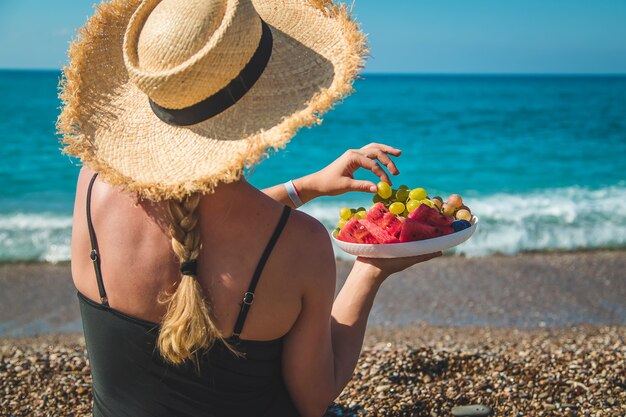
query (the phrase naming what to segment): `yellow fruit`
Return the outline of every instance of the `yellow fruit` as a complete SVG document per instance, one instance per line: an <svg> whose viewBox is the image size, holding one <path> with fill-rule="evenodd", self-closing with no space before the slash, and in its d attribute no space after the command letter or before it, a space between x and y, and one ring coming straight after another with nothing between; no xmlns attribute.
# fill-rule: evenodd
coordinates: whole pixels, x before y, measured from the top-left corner
<svg viewBox="0 0 626 417"><path fill-rule="evenodd" d="M387 199L391 197L393 192L392 189L388 183L382 181L377 184L378 194L382 199Z"/></svg>
<svg viewBox="0 0 626 417"><path fill-rule="evenodd" d="M461 209L457 211L455 215L457 220L465 220L470 221L472 217L471 214L468 210L464 209Z"/></svg>
<svg viewBox="0 0 626 417"><path fill-rule="evenodd" d="M341 218L338 222L338 228L342 229L348 221L348 220Z"/></svg>
<svg viewBox="0 0 626 417"><path fill-rule="evenodd" d="M417 200L409 200L406 205L406 210L409 212L411 212L417 209L421 204L421 202Z"/></svg>
<svg viewBox="0 0 626 417"><path fill-rule="evenodd" d="M421 203L426 205L432 208L436 207L435 206L435 203L434 205L433 201L426 199L420 201Z"/></svg>
<svg viewBox="0 0 626 417"><path fill-rule="evenodd" d="M359 219L365 219L367 214L367 212L365 211L358 211L355 215L356 218Z"/></svg>
<svg viewBox="0 0 626 417"><path fill-rule="evenodd" d="M456 210L456 208L452 206L448 203L444 203L446 204L443 204L442 211L443 214L449 216L454 216L454 214Z"/></svg>
<svg viewBox="0 0 626 417"><path fill-rule="evenodd" d="M346 207L342 207L344 208L341 208L339 214L341 219L349 220L352 216L352 210Z"/></svg>
<svg viewBox="0 0 626 417"><path fill-rule="evenodd" d="M405 206L403 203L399 202L393 202L389 207L389 211L394 214L397 215L398 215L402 214L405 210Z"/></svg>
<svg viewBox="0 0 626 417"><path fill-rule="evenodd" d="M426 198L427 197L427 193L425 189L423 188L416 188L412 190L411 190L409 194L409 198L415 200L422 200Z"/></svg>

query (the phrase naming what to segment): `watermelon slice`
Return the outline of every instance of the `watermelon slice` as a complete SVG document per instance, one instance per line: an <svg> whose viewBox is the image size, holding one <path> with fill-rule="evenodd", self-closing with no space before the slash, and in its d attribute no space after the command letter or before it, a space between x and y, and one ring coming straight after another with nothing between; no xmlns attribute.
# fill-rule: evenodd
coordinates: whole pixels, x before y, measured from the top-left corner
<svg viewBox="0 0 626 417"><path fill-rule="evenodd" d="M337 237L337 239L352 243L367 244L373 244L378 243L378 241L363 224L359 223L359 220L354 217L348 221L341 230Z"/></svg>
<svg viewBox="0 0 626 417"><path fill-rule="evenodd" d="M417 209L408 214L408 218L413 220L432 225L444 226L448 227L452 225L453 221L450 217L446 216L435 209L430 207L425 204L421 204Z"/></svg>
<svg viewBox="0 0 626 417"><path fill-rule="evenodd" d="M434 238L453 233L454 229L449 226L430 225L410 218L407 218L404 223L399 240L402 242L409 242Z"/></svg>
<svg viewBox="0 0 626 417"><path fill-rule="evenodd" d="M409 218L407 218L404 223L403 228L401 232L400 239L401 242L409 242L428 239L436 237L435 227L429 225Z"/></svg>
<svg viewBox="0 0 626 417"><path fill-rule="evenodd" d="M377 239L378 243L383 244L395 243L399 243L398 238L390 234L376 224L372 222L367 219L362 219L358 221L366 227L369 232Z"/></svg>
<svg viewBox="0 0 626 417"><path fill-rule="evenodd" d="M381 203L377 203L367 213L366 219L375 224L393 237L399 238L403 223Z"/></svg>

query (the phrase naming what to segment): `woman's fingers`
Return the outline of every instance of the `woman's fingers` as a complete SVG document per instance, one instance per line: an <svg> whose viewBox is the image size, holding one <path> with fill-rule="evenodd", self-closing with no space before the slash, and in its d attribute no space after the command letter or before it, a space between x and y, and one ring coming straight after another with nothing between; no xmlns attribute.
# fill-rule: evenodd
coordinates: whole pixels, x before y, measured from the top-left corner
<svg viewBox="0 0 626 417"><path fill-rule="evenodd" d="M357 180L351 180L350 183L349 188L350 186L350 191L358 191L374 193L377 192L377 186L373 183L371 181Z"/></svg>
<svg viewBox="0 0 626 417"><path fill-rule="evenodd" d="M386 166L390 173L397 175L399 174L399 171L394 163L387 154L380 150L374 149L367 152L365 156L371 159L378 159L382 164Z"/></svg>
<svg viewBox="0 0 626 417"><path fill-rule="evenodd" d="M369 158L374 159L378 159L382 164L386 166L390 173L397 175L400 173L395 164L388 155L398 156L401 154L401 150L393 148L389 146L375 143L372 143L363 147L359 151Z"/></svg>
<svg viewBox="0 0 626 417"><path fill-rule="evenodd" d="M361 150L365 150L376 149L386 153L394 156L398 156L403 152L399 149L397 149L387 145L376 143L371 143L361 148Z"/></svg>
<svg viewBox="0 0 626 417"><path fill-rule="evenodd" d="M354 152L351 159L361 167L368 169L376 175L383 181L391 184L391 180L389 178L387 174L379 164L375 160L371 159L364 155L358 152ZM353 173L356 169L352 170Z"/></svg>

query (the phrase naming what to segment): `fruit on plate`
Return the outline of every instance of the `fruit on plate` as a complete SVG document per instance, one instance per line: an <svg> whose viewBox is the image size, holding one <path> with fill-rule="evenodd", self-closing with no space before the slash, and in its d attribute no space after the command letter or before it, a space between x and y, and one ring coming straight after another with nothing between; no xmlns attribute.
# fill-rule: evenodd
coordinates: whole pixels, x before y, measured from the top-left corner
<svg viewBox="0 0 626 417"><path fill-rule="evenodd" d="M469 221L465 220L455 220L452 224L452 226L455 232L457 232L465 229L471 227L471 223Z"/></svg>
<svg viewBox="0 0 626 417"><path fill-rule="evenodd" d="M392 189L388 183L382 181L377 184L377 193L381 198L386 199L390 198L391 197L393 193Z"/></svg>
<svg viewBox="0 0 626 417"><path fill-rule="evenodd" d="M378 242L383 244L388 243L398 243L399 241L397 237L391 234L386 230L366 218L367 219L361 219L360 223L365 226L368 231L375 237Z"/></svg>
<svg viewBox="0 0 626 417"><path fill-rule="evenodd" d="M409 242L434 238L449 234L454 232L453 228L449 226L442 226L425 223L407 218L400 235L400 242Z"/></svg>
<svg viewBox="0 0 626 417"><path fill-rule="evenodd" d="M337 239L346 241L346 242L367 244L378 243L398 243L399 241L397 237L385 229L381 224L384 224L384 222L377 223L368 219L363 219L351 218L341 230L338 235Z"/></svg>
<svg viewBox="0 0 626 417"><path fill-rule="evenodd" d="M455 214L455 218L458 220L467 220L467 221L471 220L471 214L468 210L464 209L459 209Z"/></svg>
<svg viewBox="0 0 626 417"><path fill-rule="evenodd" d="M352 213L350 209L346 207L342 207L344 208L341 208L339 214L341 219L348 220L352 217Z"/></svg>
<svg viewBox="0 0 626 417"><path fill-rule="evenodd" d="M399 237L403 224L401 220L389 211L387 209L382 203L377 203L368 212L366 219L377 225L394 237Z"/></svg>
<svg viewBox="0 0 626 417"><path fill-rule="evenodd" d="M450 195L447 201L448 205L453 207L456 209L460 208L463 204L463 202L461 196L457 194L453 194L451 195Z"/></svg>
<svg viewBox="0 0 626 417"><path fill-rule="evenodd" d="M373 198L374 203L368 211L363 207L352 209L346 207L340 208L338 226L333 232L333 236L337 239L352 243L365 244L385 244L407 242L435 238L463 230L471 226L472 215L470 209L464 204L460 195L452 194L444 204L442 197L429 198L426 190L420 187L411 189L404 185L396 189L392 189L390 185L384 182L380 182L377 187L378 191Z"/></svg>
<svg viewBox="0 0 626 417"><path fill-rule="evenodd" d="M360 221L360 219L352 218L345 224L339 233L337 238L346 242L368 244L379 243L376 239L369 231Z"/></svg>
<svg viewBox="0 0 626 417"><path fill-rule="evenodd" d="M405 206L402 202L398 202L400 201L392 203L389 207L389 211L394 214L397 215L403 214L405 210Z"/></svg>
<svg viewBox="0 0 626 417"><path fill-rule="evenodd" d="M437 210L433 208L429 207L425 205L420 205L417 210L414 211L409 214L408 218L419 222L434 225L439 225L448 227L453 223L453 219L441 213Z"/></svg>

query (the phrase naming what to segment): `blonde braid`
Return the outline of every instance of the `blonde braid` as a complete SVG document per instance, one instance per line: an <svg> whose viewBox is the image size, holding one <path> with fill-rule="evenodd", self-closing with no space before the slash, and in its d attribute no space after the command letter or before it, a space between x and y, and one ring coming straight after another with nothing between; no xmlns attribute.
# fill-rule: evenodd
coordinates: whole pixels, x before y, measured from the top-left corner
<svg viewBox="0 0 626 417"><path fill-rule="evenodd" d="M205 300L195 276L181 273L182 278L173 294L165 294L165 298L160 298L159 302L167 305L167 310L163 318L157 344L161 356L168 362L174 364L180 364L189 359L195 359L194 355L198 350L211 347L216 340L220 340L233 350L224 339L211 316L209 306ZM195 194L182 201L170 201L168 207L173 250L181 263L197 260L200 250L200 233L198 227L199 214L197 209L200 199L200 194Z"/></svg>

